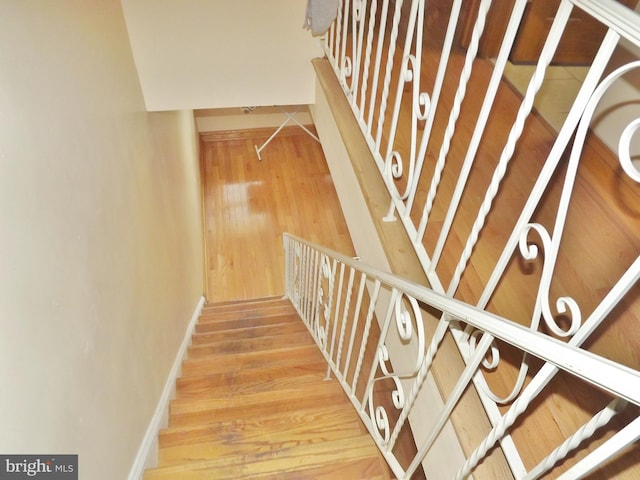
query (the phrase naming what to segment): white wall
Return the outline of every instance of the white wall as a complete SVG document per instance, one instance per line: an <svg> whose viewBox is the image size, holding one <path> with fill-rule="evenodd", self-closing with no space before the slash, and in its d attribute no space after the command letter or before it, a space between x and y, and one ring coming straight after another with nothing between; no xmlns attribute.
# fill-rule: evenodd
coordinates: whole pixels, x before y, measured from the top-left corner
<svg viewBox="0 0 640 480"><path fill-rule="evenodd" d="M0 136L0 412L0 453L79 453L80 479L107 480L126 478L189 320L203 292L200 182L192 112L146 113L119 0L55 0L12 0L0 2Z"/></svg>
<svg viewBox="0 0 640 480"><path fill-rule="evenodd" d="M309 104L314 102L314 76L310 62L311 58L321 55L318 42L303 27L306 2L301 0L122 0L134 55L147 107L151 111L160 110L232 107L263 105Z"/></svg>

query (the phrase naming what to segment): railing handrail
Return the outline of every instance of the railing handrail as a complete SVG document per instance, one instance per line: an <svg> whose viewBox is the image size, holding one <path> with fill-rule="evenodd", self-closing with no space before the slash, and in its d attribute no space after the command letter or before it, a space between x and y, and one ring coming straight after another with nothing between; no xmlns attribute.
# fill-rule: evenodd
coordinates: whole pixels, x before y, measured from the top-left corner
<svg viewBox="0 0 640 480"><path fill-rule="evenodd" d="M454 319L463 321L470 325L558 367L563 370L640 407L640 372L621 364L524 327L509 320L442 294L407 279L385 272L365 263L299 237L285 232L283 236L297 241L370 277L409 295L419 301L445 312ZM638 258L627 273L637 280L640 276L640 258Z"/></svg>
<svg viewBox="0 0 640 480"><path fill-rule="evenodd" d="M336 378L341 384L397 478L409 480L448 423L463 393L478 374L480 366L495 339L499 339L545 362L507 411L478 444L457 471L456 479L467 478L497 442L505 440L508 430L527 409L553 376L561 370L613 395L614 399L531 470L518 472L517 478L537 479L607 423L630 404L640 406L640 372L518 324L420 285L290 234L284 234L285 262L285 291L315 340ZM408 465L402 465L394 452L395 442L415 406L434 359L439 354L443 334L452 324L461 324L477 332L467 363L442 407L433 410L426 437L418 445L418 449ZM637 418L583 460L577 462L563 478L574 478L575 473L589 471L629 445L640 435ZM409 373L394 373L394 365L387 344L394 317L400 338L410 342L414 330L418 343L417 363ZM396 386L390 397L399 416L392 425L384 407L374 403L375 383L383 379L393 380ZM418 302L422 302L426 310L443 312L431 339L427 339L422 325L425 319ZM373 364L364 364L364 352L376 344ZM626 273L636 279L640 274L640 259ZM378 337L371 337L374 316L380 329ZM407 393L400 382L401 378L411 383ZM409 318L404 301L411 305L413 319ZM350 305L355 290L355 307ZM344 344L349 352L343 357Z"/></svg>
<svg viewBox="0 0 640 480"><path fill-rule="evenodd" d="M371 154L371 167L358 158L356 169L377 169L391 198L385 221L398 217L430 285L428 289L357 263L358 270L378 285L383 282L417 300L441 310L433 338L422 350L429 363L447 334L451 334L464 363L465 374L482 364L499 364L480 359L491 347L490 355L500 356L499 346L488 346L495 337L523 352L515 371L505 368L491 376L480 370L467 380L458 378L457 389L473 384L493 431L469 458L459 475L466 476L498 440L514 477L536 479L568 451L568 443L529 472L520 451L526 436L512 427L534 399L545 395L543 412L532 421L544 424L551 415L559 426L558 439L581 423L580 398L570 392L577 413L557 414L550 396L559 389L551 383L557 368L616 396L619 401L638 405L637 335L625 341L624 329L633 328L638 316L630 309L620 308L636 301L631 292L640 278L639 244L628 240L638 227L637 217L618 190L633 199L640 179L640 167L633 161L640 125L636 112L622 110L614 123L619 131L605 141L618 158L610 158L589 135L613 109L607 101L621 103L615 85L627 92L633 82L631 72L640 70L640 14L613 0L560 0L548 31L536 36L537 55L518 95L503 84L513 52L518 49L522 24L526 21L528 0L514 0L510 12L501 12L496 43L482 44L496 1L480 0L462 10L463 0L436 4L425 0L339 0L338 18L325 37L324 50ZM570 31L575 12L595 20L594 35L602 35L582 61L589 65L568 102L565 117L552 128L542 119L537 101L549 78L549 70ZM609 421L610 410L594 414L590 423L565 440L573 447ZM331 255L347 269L357 268L351 259L305 243L320 255ZM597 338L592 347L610 351L600 357L580 348L587 340ZM539 371L529 366L528 354L547 362ZM468 37L464 46L454 44L462 25ZM605 247L614 261L605 266L601 261ZM491 50L492 61L478 58L484 48ZM317 315L317 305L304 310L305 315ZM616 52L623 39L629 52ZM607 342L600 328L607 321ZM316 288L316 280L306 285L308 292ZM596 231L584 234L583 223ZM596 394L597 406L607 395ZM583 219L593 209L594 219ZM605 173L614 181L605 184ZM607 226L612 235L601 235ZM367 326L373 313L367 312Z"/></svg>

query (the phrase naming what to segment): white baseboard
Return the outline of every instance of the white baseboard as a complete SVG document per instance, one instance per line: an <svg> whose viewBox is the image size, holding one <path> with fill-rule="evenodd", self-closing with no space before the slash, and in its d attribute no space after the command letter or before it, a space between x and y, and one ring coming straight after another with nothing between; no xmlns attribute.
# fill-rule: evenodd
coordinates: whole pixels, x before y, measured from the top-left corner
<svg viewBox="0 0 640 480"><path fill-rule="evenodd" d="M192 334L201 312L203 306L205 302L205 298L201 297L197 305L190 321L186 329L183 340L177 353L160 398L158 404L141 443L128 477L129 480L141 480L145 468L154 468L157 464L157 440L159 431L166 426L168 419L168 409L170 400L174 397L176 380L180 374L182 363L185 357L191 340Z"/></svg>

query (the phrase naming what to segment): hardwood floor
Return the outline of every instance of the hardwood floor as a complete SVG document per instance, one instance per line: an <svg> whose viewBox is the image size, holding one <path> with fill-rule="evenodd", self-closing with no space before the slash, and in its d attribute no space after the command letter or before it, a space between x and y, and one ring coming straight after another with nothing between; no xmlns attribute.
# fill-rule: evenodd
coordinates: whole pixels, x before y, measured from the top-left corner
<svg viewBox="0 0 640 480"><path fill-rule="evenodd" d="M215 141L216 137L205 136L202 151L207 252L207 299L212 302L278 295L284 293L284 259L282 243L282 232L289 232L348 255L355 254L320 144L298 128L292 128L275 137L261 153L262 161L258 160L254 145L261 145L269 134L261 130L258 137L220 135L224 141ZM236 272L253 272L240 275Z"/></svg>

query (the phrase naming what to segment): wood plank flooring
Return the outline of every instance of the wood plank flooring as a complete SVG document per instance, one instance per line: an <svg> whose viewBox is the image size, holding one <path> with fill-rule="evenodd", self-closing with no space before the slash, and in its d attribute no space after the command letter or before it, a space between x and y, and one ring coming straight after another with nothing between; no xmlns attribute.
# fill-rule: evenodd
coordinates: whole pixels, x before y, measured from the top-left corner
<svg viewBox="0 0 640 480"><path fill-rule="evenodd" d="M207 299L212 302L280 295L284 293L284 259L282 243L282 232L289 232L348 255L355 254L320 144L297 127L277 136L261 151L262 161L258 160L254 146L261 146L268 136L265 131L255 132L260 136L253 138L242 136L233 139L225 136L223 141L212 141L212 136L205 136L202 149L207 257ZM237 272L254 272L247 275Z"/></svg>
<svg viewBox="0 0 640 480"><path fill-rule="evenodd" d="M326 363L303 324L288 300L275 297L257 301L226 303L205 306L175 390L176 398L170 404L169 426L159 433L159 467L145 471L144 480L175 479L185 480L254 478L269 479L391 479L387 466L337 381L325 381Z"/></svg>

